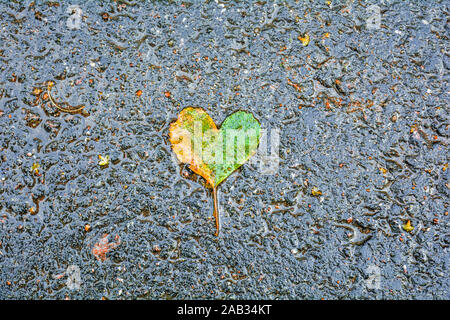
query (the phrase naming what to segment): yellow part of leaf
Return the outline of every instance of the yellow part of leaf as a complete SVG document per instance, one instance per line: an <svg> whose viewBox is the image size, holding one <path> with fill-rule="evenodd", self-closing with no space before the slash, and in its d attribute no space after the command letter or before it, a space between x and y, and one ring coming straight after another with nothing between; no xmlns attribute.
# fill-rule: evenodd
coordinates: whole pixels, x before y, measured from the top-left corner
<svg viewBox="0 0 450 320"><path fill-rule="evenodd" d="M189 164L191 170L205 179L211 187L215 186L214 172L206 165L201 157L199 152L195 152L197 148L202 149L202 134L206 132L218 135L218 130L214 122L206 112L201 108L188 107L182 110L178 117L177 121L171 124L169 130L169 137L174 152L180 162Z"/></svg>

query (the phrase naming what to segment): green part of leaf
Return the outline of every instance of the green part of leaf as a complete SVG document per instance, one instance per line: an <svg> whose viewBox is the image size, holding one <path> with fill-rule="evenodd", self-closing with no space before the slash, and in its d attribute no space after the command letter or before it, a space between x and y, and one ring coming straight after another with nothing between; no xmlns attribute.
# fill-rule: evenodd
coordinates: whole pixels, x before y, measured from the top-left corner
<svg viewBox="0 0 450 320"><path fill-rule="evenodd" d="M256 153L260 139L261 132L261 128L260 124L251 113L241 111L237 111L225 119L220 129L219 134L215 142L216 160L210 167L215 174L215 185L217 186L223 181L232 173L246 162L250 157Z"/></svg>

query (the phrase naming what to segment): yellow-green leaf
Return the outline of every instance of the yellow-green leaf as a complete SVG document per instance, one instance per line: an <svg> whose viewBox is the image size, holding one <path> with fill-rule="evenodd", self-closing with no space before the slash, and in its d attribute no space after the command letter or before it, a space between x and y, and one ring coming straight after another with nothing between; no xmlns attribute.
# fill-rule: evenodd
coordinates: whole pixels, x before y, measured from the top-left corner
<svg viewBox="0 0 450 320"><path fill-rule="evenodd" d="M170 125L169 135L172 148L180 162L189 164L191 170L205 178L211 188L215 188L233 172L243 164L256 152L259 143L261 127L258 121L254 118L252 114L244 111L238 111L226 118L219 131L212 119L203 109L189 107L182 110L177 120Z"/></svg>
<svg viewBox="0 0 450 320"><path fill-rule="evenodd" d="M189 164L190 169L201 176L206 180L209 187L213 188L214 196L216 223L218 234L218 221L216 188L222 182L233 172L247 161L257 151L261 133L260 124L251 113L243 111L237 111L226 118L219 130L209 115L201 108L188 107L181 111L177 120L170 125L169 136L173 151L180 162Z"/></svg>

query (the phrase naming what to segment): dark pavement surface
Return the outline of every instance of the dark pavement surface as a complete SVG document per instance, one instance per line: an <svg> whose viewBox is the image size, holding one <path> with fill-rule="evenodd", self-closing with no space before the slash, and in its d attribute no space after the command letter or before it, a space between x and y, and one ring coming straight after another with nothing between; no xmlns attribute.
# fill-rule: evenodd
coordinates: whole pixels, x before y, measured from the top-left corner
<svg viewBox="0 0 450 320"><path fill-rule="evenodd" d="M448 25L449 1L317 1L240 1L120 1L99 3L92 1L0 1L0 298L5 299L224 299L449 299L449 251L448 204L449 200ZM201 179L175 161L168 139L168 126L185 106L203 106L218 125L237 108L252 112L272 138L279 131L279 167L270 175L256 158L231 175L219 188L222 224L221 235L215 238L212 195ZM85 105L82 115L59 111L49 101L46 83L53 81L52 96L60 104ZM97 156L110 156L110 165L102 169ZM414 229L408 233L402 227L409 220ZM306 47L299 38L311 39Z"/></svg>

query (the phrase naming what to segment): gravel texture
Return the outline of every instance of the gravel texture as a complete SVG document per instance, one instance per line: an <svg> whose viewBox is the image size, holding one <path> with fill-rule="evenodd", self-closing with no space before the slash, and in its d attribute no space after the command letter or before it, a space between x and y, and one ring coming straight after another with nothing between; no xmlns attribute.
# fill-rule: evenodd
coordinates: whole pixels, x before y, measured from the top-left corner
<svg viewBox="0 0 450 320"><path fill-rule="evenodd" d="M2 1L0 10L0 299L449 299L449 245L448 210L449 196L448 29L449 1L248 1ZM279 138L279 147L269 144L279 164L271 171L266 168L277 161L265 159L262 152L230 176L218 189L222 224L220 237L214 237L213 198L204 181L176 161L168 140L168 126L186 106L202 106L218 124L239 108L253 113L273 141ZM80 115L57 110L48 100L47 81L55 83L51 91L55 102L86 106ZM99 166L99 155L111 157L108 167ZM414 229L408 232L403 227L409 220ZM308 35L310 41L306 46L300 41Z"/></svg>

